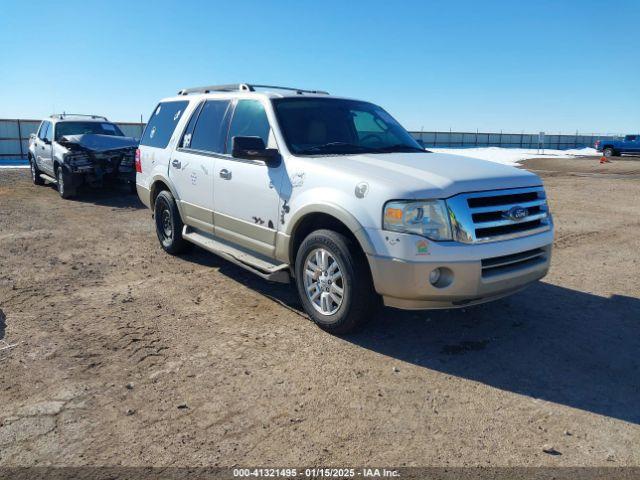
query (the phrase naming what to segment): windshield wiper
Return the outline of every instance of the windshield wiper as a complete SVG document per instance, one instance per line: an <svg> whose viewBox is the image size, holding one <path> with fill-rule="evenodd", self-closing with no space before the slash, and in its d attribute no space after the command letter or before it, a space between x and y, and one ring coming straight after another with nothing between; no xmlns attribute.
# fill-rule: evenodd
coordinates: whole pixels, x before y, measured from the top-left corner
<svg viewBox="0 0 640 480"><path fill-rule="evenodd" d="M329 143L313 146L298 152L300 154L329 153L346 154L366 152L370 152L375 151L375 149L345 142L329 142ZM345 149L350 151L339 151Z"/></svg>
<svg viewBox="0 0 640 480"><path fill-rule="evenodd" d="M381 153L402 152L425 152L425 150L421 148L408 145L404 144L395 144L390 146L380 147L371 150L375 153Z"/></svg>

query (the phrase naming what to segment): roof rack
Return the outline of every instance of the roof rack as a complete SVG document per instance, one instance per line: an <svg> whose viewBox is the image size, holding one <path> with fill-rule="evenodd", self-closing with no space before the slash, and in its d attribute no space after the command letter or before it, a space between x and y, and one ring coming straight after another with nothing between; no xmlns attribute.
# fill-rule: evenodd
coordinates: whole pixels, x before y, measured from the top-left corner
<svg viewBox="0 0 640 480"><path fill-rule="evenodd" d="M68 113L64 112L61 114L55 114L50 116L50 118L54 118L63 119L66 117L84 117L94 119L101 119L105 121L109 121L106 117L97 115L77 114L73 113Z"/></svg>
<svg viewBox="0 0 640 480"><path fill-rule="evenodd" d="M197 93L225 92L242 91L254 92L256 88L265 89L272 89L293 91L300 95L305 94L318 94L329 95L329 92L318 90L307 90L298 88L278 86L241 83L237 84L233 84L221 85L198 87L183 89L178 92L178 95L185 95Z"/></svg>

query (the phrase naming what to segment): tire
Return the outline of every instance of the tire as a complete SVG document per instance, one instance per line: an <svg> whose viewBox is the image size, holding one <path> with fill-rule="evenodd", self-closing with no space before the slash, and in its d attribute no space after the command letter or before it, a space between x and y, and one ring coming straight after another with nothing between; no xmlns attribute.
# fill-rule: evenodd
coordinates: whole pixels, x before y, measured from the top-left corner
<svg viewBox="0 0 640 480"><path fill-rule="evenodd" d="M605 147L603 151L603 155L607 158L614 157L612 156L617 156L617 153L613 148L609 147Z"/></svg>
<svg viewBox="0 0 640 480"><path fill-rule="evenodd" d="M184 240L182 236L183 225L175 200L169 191L164 190L159 193L154 202L154 217L156 228L156 232L162 248L169 254L176 255L185 252L190 248L191 244Z"/></svg>
<svg viewBox="0 0 640 480"><path fill-rule="evenodd" d="M379 303L379 297L374 290L370 272L364 255L353 241L344 235L331 230L317 230L306 237L298 249L295 264L296 285L304 310L319 327L333 334L345 334L356 330L369 320Z"/></svg>
<svg viewBox="0 0 640 480"><path fill-rule="evenodd" d="M75 187L73 187L72 176L63 166L59 166L56 171L57 189L60 196L64 199L69 199L73 197L76 193Z"/></svg>
<svg viewBox="0 0 640 480"><path fill-rule="evenodd" d="M38 185L39 186L44 185L44 180L40 177L40 173L41 173L36 164L36 160L30 157L29 160L32 179L34 185Z"/></svg>

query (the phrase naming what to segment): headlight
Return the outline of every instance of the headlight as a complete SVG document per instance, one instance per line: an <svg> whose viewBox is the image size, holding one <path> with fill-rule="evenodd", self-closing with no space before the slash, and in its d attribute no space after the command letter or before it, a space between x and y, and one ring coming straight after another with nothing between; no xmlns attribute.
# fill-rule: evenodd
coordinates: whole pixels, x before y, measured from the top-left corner
<svg viewBox="0 0 640 480"><path fill-rule="evenodd" d="M388 230L421 235L433 240L452 240L451 226L447 212L447 207L444 200L426 200L422 201L392 201L387 203L384 208L383 219L383 229Z"/></svg>

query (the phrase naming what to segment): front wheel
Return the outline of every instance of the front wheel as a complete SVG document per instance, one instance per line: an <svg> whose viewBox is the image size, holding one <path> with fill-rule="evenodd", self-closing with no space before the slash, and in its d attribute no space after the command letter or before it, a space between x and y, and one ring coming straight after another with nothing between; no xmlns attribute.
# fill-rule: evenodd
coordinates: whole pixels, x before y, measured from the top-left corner
<svg viewBox="0 0 640 480"><path fill-rule="evenodd" d="M364 255L353 241L344 235L330 230L319 230L310 234L299 247L295 264L296 285L305 311L318 326L332 334L345 334L355 330L364 324L372 315L379 302L379 297L374 291L370 273Z"/></svg>
<svg viewBox="0 0 640 480"><path fill-rule="evenodd" d="M56 173L57 187L59 194L63 199L69 199L75 195L75 189L72 185L71 174L66 172L64 166L59 166Z"/></svg>
<svg viewBox="0 0 640 480"><path fill-rule="evenodd" d="M157 236L163 249L168 253L175 255L186 251L190 245L182 236L183 223L174 198L171 193L165 190L160 192L156 198L154 205L154 216Z"/></svg>

